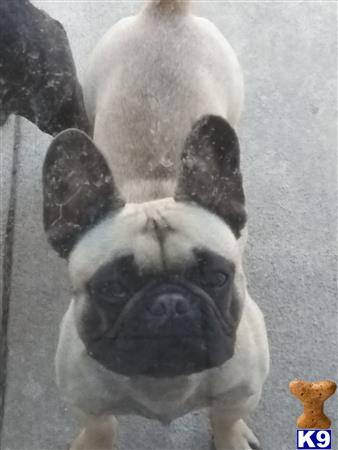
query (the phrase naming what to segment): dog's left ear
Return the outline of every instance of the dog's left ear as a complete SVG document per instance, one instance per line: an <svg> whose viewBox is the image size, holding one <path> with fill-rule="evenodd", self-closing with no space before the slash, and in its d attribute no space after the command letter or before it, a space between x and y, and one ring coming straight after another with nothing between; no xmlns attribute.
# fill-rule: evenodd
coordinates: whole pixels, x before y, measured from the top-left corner
<svg viewBox="0 0 338 450"><path fill-rule="evenodd" d="M194 202L220 217L229 225L235 236L239 239L241 230L245 225L246 221L245 204L245 199L240 168L240 151L238 139L236 133L226 120L218 116L209 115L203 117L195 123L186 141L182 156L180 172L175 197L176 201Z"/></svg>
<svg viewBox="0 0 338 450"><path fill-rule="evenodd" d="M45 229L49 242L62 258L67 258L75 245L85 232L98 223L110 213L122 208L125 203L114 183L113 176L103 155L88 136L84 132L74 129L69 129L59 134L52 142L47 152L43 168L44 223Z"/></svg>

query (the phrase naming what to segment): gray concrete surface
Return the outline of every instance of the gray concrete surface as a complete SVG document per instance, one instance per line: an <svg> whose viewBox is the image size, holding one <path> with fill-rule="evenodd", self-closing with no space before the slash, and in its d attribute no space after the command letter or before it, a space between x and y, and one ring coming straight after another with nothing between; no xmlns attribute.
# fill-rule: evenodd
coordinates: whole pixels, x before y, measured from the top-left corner
<svg viewBox="0 0 338 450"><path fill-rule="evenodd" d="M260 407L251 419L251 423L266 450L295 448L295 420L302 408L288 392L288 382L297 376L307 379L337 378L337 345L336 216L337 195L336 174L336 4L332 2L196 2L193 10L215 22L232 44L239 56L244 70L246 90L246 105L240 129L242 148L242 163L247 194L250 223L250 236L246 259L246 268L251 292L265 314L270 341L272 361L271 372ZM65 266L46 244L41 222L41 165L50 138L23 120L21 130L22 141L19 154L15 235L10 306L8 375L2 443L2 449L65 449L77 430L77 425L64 404L60 401L54 381L53 357L57 340L58 325L68 301L69 289ZM106 29L120 18L138 9L138 2L106 2L95 0L88 2L35 2L64 24L67 30L81 78L90 51ZM167 427L139 418L126 418L122 420L120 449L206 449L210 447L208 425L202 412L184 417ZM337 395L326 403L328 415L337 423ZM7 158L11 158L11 145L6 143L3 149Z"/></svg>
<svg viewBox="0 0 338 450"><path fill-rule="evenodd" d="M0 276L2 281L3 279L4 263L3 265L4 257L4 243L6 231L8 212L10 200L10 193L12 173L13 152L15 128L14 125L14 117L11 117L3 127L0 127L0 202L1 207L0 222L0 253L1 267ZM0 284L0 298L3 299L3 281ZM0 308L0 324L1 322L2 312L3 308Z"/></svg>
<svg viewBox="0 0 338 450"><path fill-rule="evenodd" d="M2 422L4 406L4 385L6 377L5 369L7 357L7 346L8 316L10 297L10 276L12 261L12 243L14 223L15 205L15 171L16 157L19 144L19 118L11 117L0 128L0 430Z"/></svg>
<svg viewBox="0 0 338 450"><path fill-rule="evenodd" d="M14 117L11 117L4 126L0 128L0 150L1 148L0 161L1 166L0 173L0 190L1 214L0 221L1 225L0 230L0 240L3 242L6 224L6 220L8 213L12 172L12 166L14 139L15 132L14 121L15 121Z"/></svg>

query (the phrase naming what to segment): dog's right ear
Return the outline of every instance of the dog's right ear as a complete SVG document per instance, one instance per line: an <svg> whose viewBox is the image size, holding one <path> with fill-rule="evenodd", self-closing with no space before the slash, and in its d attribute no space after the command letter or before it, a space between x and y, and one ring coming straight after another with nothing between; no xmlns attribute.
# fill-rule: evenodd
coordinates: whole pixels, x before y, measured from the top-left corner
<svg viewBox="0 0 338 450"><path fill-rule="evenodd" d="M180 172L175 197L176 201L193 202L217 215L228 224L235 236L239 238L246 222L245 199L240 168L240 149L238 139L235 131L225 119L219 116L211 115L206 115L196 122L186 140L182 155Z"/></svg>
<svg viewBox="0 0 338 450"><path fill-rule="evenodd" d="M92 141L84 132L74 129L69 129L59 134L52 142L47 152L43 169L44 226L49 242L62 258L67 258L76 243L85 232L104 218L107 214L124 206L124 202L115 186L112 174L103 156Z"/></svg>

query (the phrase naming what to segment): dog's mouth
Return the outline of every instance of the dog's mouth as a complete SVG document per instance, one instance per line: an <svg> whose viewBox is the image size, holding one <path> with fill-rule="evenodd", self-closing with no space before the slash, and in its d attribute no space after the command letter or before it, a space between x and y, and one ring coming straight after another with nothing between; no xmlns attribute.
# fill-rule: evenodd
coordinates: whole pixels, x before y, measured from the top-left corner
<svg viewBox="0 0 338 450"><path fill-rule="evenodd" d="M219 366L233 356L236 331L236 324L231 322L230 318L224 316L219 308L206 292L199 288L180 284L161 284L138 294L126 304L113 325L106 327L103 333L90 337L84 332L80 333L90 355L109 370L128 376L135 376L142 375L159 378L188 375Z"/></svg>
<svg viewBox="0 0 338 450"><path fill-rule="evenodd" d="M105 339L87 346L89 354L107 369L130 377L142 375L147 377L162 378L185 376L204 371L221 365L233 356L234 342L234 337L223 342L223 349L218 348L212 349L205 339L201 337L170 338L150 339L139 337L137 339L130 337L118 337L113 340L109 339Z"/></svg>

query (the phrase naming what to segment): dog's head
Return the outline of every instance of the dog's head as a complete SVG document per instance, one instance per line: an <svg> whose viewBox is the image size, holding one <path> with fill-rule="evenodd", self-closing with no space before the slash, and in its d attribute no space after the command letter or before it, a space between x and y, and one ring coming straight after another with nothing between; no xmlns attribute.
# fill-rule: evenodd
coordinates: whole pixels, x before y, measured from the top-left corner
<svg viewBox="0 0 338 450"><path fill-rule="evenodd" d="M69 269L73 287L78 332L90 355L110 370L127 375L146 375L154 377L168 377L190 374L221 365L233 355L237 328L241 315L245 289L238 238L245 223L244 198L239 163L239 148L236 134L226 121L216 116L206 116L196 123L186 141L174 198L161 199L139 204L126 204L114 183L112 174L100 152L84 133L70 129L56 137L49 148L44 166L44 222L49 241L58 253L69 260Z"/></svg>

